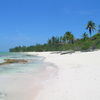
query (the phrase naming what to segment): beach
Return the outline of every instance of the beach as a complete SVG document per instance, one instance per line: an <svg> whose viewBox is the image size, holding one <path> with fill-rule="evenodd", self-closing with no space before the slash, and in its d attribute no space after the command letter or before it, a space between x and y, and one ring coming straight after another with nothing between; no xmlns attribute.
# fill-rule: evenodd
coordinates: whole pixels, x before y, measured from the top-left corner
<svg viewBox="0 0 100 100"><path fill-rule="evenodd" d="M28 60L32 55L35 56L33 55L37 56L33 59L39 59L42 57L43 59L42 64L41 62L38 66L42 66L44 67L39 67L39 69L35 69L33 68L35 65L36 67L39 62L37 62L34 66L34 63L22 65L18 68L22 67L22 69L17 69L18 71L19 72L15 73L16 67L15 68L14 73L6 74L5 73L0 75L0 100L100 100L100 50L96 51L88 52L81 52L69 53L61 55L59 54L61 53L51 52L34 52L24 53L28 55ZM14 67L14 65L9 65L11 68L11 66ZM25 71L22 70L24 69Z"/></svg>
<svg viewBox="0 0 100 100"><path fill-rule="evenodd" d="M0 0L0 100L100 100L100 0Z"/></svg>
<svg viewBox="0 0 100 100"><path fill-rule="evenodd" d="M56 66L55 66L51 63L47 63L43 61L44 57L40 57L35 55L29 55L26 53L3 53L3 55L1 54L0 60L6 59L10 60L11 63L5 63L6 61L3 63L1 61L0 70L0 100L35 100L35 97L38 95L39 91L43 89L45 83L48 79L53 77L55 74L57 70L56 71ZM23 63L21 62L15 62L17 61L23 61L23 59L28 62ZM13 60L14 62L12 62Z"/></svg>
<svg viewBox="0 0 100 100"><path fill-rule="evenodd" d="M56 65L58 69L58 72L55 77L50 78L49 81L45 82L45 84L44 88L40 91L35 100L100 100L100 49L99 51L87 52L74 52L76 53L62 55L58 54L51 54L51 52L45 52L29 53L32 54L38 54L38 56L42 56L45 57L45 62L50 62Z"/></svg>

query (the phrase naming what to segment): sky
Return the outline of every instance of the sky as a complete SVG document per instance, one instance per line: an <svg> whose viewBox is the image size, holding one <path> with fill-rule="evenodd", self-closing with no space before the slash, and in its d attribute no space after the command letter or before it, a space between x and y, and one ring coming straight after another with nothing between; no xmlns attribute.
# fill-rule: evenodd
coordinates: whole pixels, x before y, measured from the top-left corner
<svg viewBox="0 0 100 100"><path fill-rule="evenodd" d="M59 36L63 35L66 31L70 31L71 32L78 38L85 32L87 32L86 27L87 22L90 20L91 20L96 23L97 26L100 25L100 0L0 0L0 51L8 51L9 49L19 45L24 46L22 45L28 46L33 45L37 43L46 43L47 39L53 36Z"/></svg>

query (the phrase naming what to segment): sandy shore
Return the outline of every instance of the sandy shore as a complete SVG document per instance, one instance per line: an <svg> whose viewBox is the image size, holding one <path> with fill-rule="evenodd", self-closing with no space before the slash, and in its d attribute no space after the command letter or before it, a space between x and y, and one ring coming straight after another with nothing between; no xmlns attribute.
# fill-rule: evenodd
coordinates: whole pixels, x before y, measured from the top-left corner
<svg viewBox="0 0 100 100"><path fill-rule="evenodd" d="M41 68L37 74L36 75L32 74L25 74L5 75L0 75L0 100L100 100L100 49L99 51L89 52L74 52L76 53L62 55L49 52L35 52L27 53L31 55L36 55L40 56L45 57L44 61L46 66Z"/></svg>
<svg viewBox="0 0 100 100"><path fill-rule="evenodd" d="M72 54L61 55L57 54L50 54L50 52L36 53L29 53L32 54L37 54L46 58L45 61L46 62L50 62L56 65L58 68L59 69L58 72L57 76L49 80L49 82L46 82L45 85L44 89L42 89L36 98L36 100L100 100L100 51L96 51L92 52L76 52Z"/></svg>
<svg viewBox="0 0 100 100"><path fill-rule="evenodd" d="M48 82L48 79L52 79L54 75L55 76L57 75L55 75L57 71L56 66L54 66L50 63L40 63L40 65L36 64L34 66L34 63L29 65L24 65L24 67L28 67L30 71L29 72L28 70L23 73L22 71L21 73L19 68L18 70L20 71L15 73L14 72L12 73L6 73L6 72L1 74L0 72L0 100L35 100L35 99L38 95L41 90L42 90L45 85L46 82ZM21 66L22 65L18 66L15 64L16 65L11 65L7 64L9 65L5 65L9 67L8 68L13 68L14 66L21 67ZM31 69L30 65L34 67ZM21 70L25 70L24 68L22 69ZM31 70L32 70L34 71L31 72ZM4 67L6 66L1 66ZM11 67L8 66L13 66ZM5 68L7 69L7 67ZM38 68L35 68L36 67Z"/></svg>

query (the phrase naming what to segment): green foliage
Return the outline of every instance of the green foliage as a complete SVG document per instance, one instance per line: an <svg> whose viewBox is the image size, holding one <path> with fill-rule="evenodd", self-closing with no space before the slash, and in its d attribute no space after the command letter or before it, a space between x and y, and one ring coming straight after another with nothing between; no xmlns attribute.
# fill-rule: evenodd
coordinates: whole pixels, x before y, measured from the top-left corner
<svg viewBox="0 0 100 100"><path fill-rule="evenodd" d="M70 32L66 32L63 37L65 41L65 42L72 43L74 42L74 35Z"/></svg>
<svg viewBox="0 0 100 100"><path fill-rule="evenodd" d="M74 35L70 32L66 32L63 36L57 37L54 36L49 39L48 40L46 44L38 44L31 46L25 47L27 46L20 46L13 48L12 48L8 51L13 52L25 52L38 51L36 52L45 51L60 51L69 50L73 50L77 51L82 50L80 51L89 50L100 49L100 32L95 34L95 35L89 38L87 33L85 33L83 34L81 39L75 39ZM88 29L90 33L95 29L95 23L94 23L91 21L89 21L87 25L87 29Z"/></svg>
<svg viewBox="0 0 100 100"><path fill-rule="evenodd" d="M89 38L87 33L85 32L82 36L84 40L88 39Z"/></svg>
<svg viewBox="0 0 100 100"><path fill-rule="evenodd" d="M88 29L90 34L90 38L92 33L96 28L96 26L94 22L90 21L89 20L86 28L87 29Z"/></svg>

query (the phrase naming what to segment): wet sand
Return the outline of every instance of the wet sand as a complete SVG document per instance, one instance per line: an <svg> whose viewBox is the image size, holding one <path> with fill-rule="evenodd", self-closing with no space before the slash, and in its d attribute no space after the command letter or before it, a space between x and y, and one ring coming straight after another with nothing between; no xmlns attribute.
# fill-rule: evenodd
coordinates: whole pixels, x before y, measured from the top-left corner
<svg viewBox="0 0 100 100"><path fill-rule="evenodd" d="M7 74L0 75L0 100L35 100L35 97L39 94L40 90L42 90L43 89L46 82L47 81L49 80L47 79L54 77L52 76L56 76L53 74L56 74L56 68L52 67L52 65L47 63L44 67L42 67L38 70L37 71L35 74L28 74L30 73L26 74L25 73L19 74L11 74L7 75L9 74L5 75Z"/></svg>

